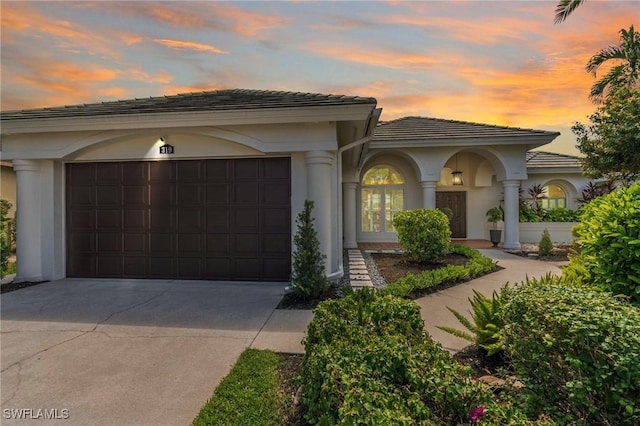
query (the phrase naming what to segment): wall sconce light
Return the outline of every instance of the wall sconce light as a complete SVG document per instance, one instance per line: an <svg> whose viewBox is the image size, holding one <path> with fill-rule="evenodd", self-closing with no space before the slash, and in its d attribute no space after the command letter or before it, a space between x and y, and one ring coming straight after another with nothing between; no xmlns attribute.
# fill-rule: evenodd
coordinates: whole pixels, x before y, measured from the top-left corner
<svg viewBox="0 0 640 426"><path fill-rule="evenodd" d="M456 165L455 170L451 173L452 177L452 184L456 186L460 186L464 184L462 174L462 172L458 170L458 163L457 159L458 157L456 153L455 159Z"/></svg>

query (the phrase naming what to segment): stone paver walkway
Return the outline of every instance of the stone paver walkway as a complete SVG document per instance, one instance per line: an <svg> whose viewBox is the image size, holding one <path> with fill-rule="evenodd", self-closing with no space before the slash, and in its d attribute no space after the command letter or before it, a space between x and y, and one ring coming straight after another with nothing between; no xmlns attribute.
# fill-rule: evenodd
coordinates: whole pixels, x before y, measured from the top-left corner
<svg viewBox="0 0 640 426"><path fill-rule="evenodd" d="M357 249L348 249L348 257L349 265L348 265L350 285L354 288L373 287L373 284L363 257L361 251Z"/></svg>

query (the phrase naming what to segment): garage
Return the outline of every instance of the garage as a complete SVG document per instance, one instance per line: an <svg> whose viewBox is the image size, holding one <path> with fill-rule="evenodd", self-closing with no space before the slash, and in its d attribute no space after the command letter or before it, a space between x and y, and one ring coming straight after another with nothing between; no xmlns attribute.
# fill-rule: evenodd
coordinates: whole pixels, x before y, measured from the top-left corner
<svg viewBox="0 0 640 426"><path fill-rule="evenodd" d="M123 278L148 278L226 280L288 281L291 265L291 166L289 158L252 158L248 159L222 159L69 163L65 164L66 188L66 268L68 277Z"/></svg>

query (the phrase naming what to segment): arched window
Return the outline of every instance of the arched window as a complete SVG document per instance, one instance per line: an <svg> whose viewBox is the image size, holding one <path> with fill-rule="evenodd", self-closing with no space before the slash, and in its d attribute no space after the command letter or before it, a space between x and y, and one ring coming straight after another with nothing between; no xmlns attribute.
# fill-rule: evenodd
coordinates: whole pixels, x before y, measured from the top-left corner
<svg viewBox="0 0 640 426"><path fill-rule="evenodd" d="M548 210L556 208L566 208L567 203L566 198L566 194L564 190L559 186L554 184L549 184L543 187L544 193L546 197L540 200L542 208Z"/></svg>
<svg viewBox="0 0 640 426"><path fill-rule="evenodd" d="M381 165L373 168L367 171L361 181L361 224L363 232L393 232L393 218L396 213L404 209L404 179L402 175L391 166Z"/></svg>

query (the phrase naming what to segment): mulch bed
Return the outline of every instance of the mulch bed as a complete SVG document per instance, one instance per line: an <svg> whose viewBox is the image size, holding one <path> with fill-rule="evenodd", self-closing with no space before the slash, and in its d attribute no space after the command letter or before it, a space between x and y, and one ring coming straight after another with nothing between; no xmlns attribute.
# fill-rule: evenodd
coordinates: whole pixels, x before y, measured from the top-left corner
<svg viewBox="0 0 640 426"><path fill-rule="evenodd" d="M12 282L0 285L0 294L2 294L18 290L29 287L47 282L49 281L30 282L27 281L23 282L16 283Z"/></svg>
<svg viewBox="0 0 640 426"><path fill-rule="evenodd" d="M281 300L276 309L303 309L310 310L315 308L322 301L330 299L339 299L342 295L341 286L337 284L332 284L324 295L316 298L310 298L302 297L294 292L286 293Z"/></svg>
<svg viewBox="0 0 640 426"><path fill-rule="evenodd" d="M370 253L373 258L380 273L388 284L404 277L410 273L417 275L426 270L432 270L441 268L447 265L465 265L468 261L468 257L455 253L450 253L433 263L420 263L412 260L403 254L397 253Z"/></svg>

